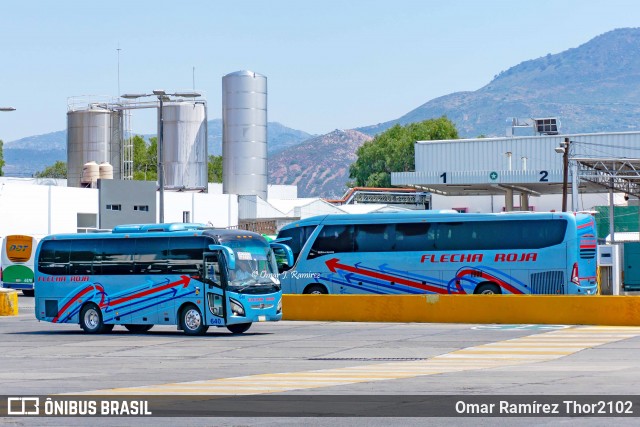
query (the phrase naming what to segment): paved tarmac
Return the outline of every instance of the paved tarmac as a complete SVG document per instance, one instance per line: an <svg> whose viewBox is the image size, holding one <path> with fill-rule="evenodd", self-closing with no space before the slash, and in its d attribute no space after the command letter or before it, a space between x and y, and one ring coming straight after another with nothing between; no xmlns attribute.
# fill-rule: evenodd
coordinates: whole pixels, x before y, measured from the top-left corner
<svg viewBox="0 0 640 427"><path fill-rule="evenodd" d="M33 310L33 298L19 296L20 315L16 317L0 317L0 389L5 396L58 395L151 397L166 396L205 399L223 396L242 396L244 408L253 417L177 418L110 418L0 417L0 425L150 425L350 425L532 425L602 425L605 419L580 414L575 418L494 418L480 414L468 418L396 417L398 409L411 412L410 396L427 396L442 400L445 410L454 413L456 402L518 402L529 394L540 401L546 396L553 403L568 400L586 401L584 395L594 395L602 400L634 401L631 410L640 415L640 403L637 398L640 381L640 328L551 325L492 325L392 323L281 322L256 324L244 335L232 335L225 329L212 329L203 337L187 337L173 327L156 327L146 334L133 334L120 327L105 335L85 335L77 325L59 325L36 321ZM313 406L308 415L322 409L336 416L303 418L288 416L256 417L255 400L263 397L281 399L273 404L278 409L284 401L296 402L301 409L307 400L326 403ZM608 420L620 425L637 425L637 417ZM341 417L353 413L360 415L385 415L394 417ZM376 404L376 396L382 396L385 401Z"/></svg>

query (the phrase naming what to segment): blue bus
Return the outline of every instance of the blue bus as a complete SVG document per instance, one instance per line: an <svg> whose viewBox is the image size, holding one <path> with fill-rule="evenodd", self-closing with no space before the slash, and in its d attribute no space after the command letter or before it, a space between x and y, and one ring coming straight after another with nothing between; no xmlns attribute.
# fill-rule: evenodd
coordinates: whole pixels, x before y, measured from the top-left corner
<svg viewBox="0 0 640 427"><path fill-rule="evenodd" d="M279 231L276 241L285 242L293 251L295 263L279 276L285 293L304 294L558 294L591 295L597 293L596 266L596 231L593 216L586 214L558 213L513 213L481 214L425 211L419 212L377 213L353 215L329 215L313 217L288 224Z"/></svg>
<svg viewBox="0 0 640 427"><path fill-rule="evenodd" d="M288 261L292 262L291 250L278 242L269 244L260 234L239 230L210 229L197 224L149 224L118 226L110 232L83 234L66 234L47 236L40 241L35 256L35 313L37 319L50 322L79 324L86 333L110 332L115 325L124 325L130 332L143 333L157 325L176 325L188 335L203 335L211 326L224 327L233 333L246 332L253 322L278 321L282 316L281 288L273 248L288 255Z"/></svg>

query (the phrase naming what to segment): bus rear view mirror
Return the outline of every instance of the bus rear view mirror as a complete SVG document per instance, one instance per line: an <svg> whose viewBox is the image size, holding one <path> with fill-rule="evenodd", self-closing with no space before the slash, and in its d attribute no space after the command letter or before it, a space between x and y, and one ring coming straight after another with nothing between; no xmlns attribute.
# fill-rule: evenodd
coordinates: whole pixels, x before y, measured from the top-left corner
<svg viewBox="0 0 640 427"><path fill-rule="evenodd" d="M234 270L235 268L235 256L234 252L231 248L221 245L209 245L208 248L212 251L221 251L224 255L226 259L228 266L229 270Z"/></svg>

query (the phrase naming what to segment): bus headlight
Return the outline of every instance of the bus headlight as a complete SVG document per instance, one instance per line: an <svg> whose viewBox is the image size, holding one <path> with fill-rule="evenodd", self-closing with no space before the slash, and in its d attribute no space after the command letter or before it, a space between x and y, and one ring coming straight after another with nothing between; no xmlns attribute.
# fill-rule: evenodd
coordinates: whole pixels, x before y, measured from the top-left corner
<svg viewBox="0 0 640 427"><path fill-rule="evenodd" d="M232 298L230 298L230 302L231 306L232 314L236 316L245 316L245 312L244 308L242 304L236 300Z"/></svg>
<svg viewBox="0 0 640 427"><path fill-rule="evenodd" d="M278 301L277 308L277 314L281 313L282 311L282 298Z"/></svg>

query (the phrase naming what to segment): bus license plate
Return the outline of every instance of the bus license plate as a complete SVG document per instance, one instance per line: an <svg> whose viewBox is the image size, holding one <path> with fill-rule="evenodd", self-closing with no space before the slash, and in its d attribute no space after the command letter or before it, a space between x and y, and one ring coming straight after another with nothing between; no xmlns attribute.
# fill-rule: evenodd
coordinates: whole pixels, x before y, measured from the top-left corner
<svg viewBox="0 0 640 427"><path fill-rule="evenodd" d="M258 320L259 322L263 322L266 321L266 316L258 316Z"/></svg>

